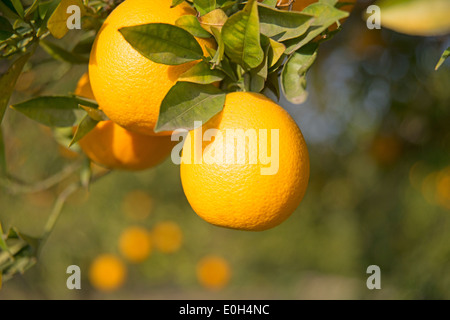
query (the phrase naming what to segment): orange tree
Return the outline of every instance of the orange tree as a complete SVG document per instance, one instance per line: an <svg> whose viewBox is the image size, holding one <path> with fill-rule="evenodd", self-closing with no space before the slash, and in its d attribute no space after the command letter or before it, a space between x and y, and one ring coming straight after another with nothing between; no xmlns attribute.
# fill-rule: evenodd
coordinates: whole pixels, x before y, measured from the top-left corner
<svg viewBox="0 0 450 320"><path fill-rule="evenodd" d="M295 6L294 1L257 0L154 0L154 8L157 14L141 12L139 20L125 23L115 13L129 5L136 6L153 2L140 0L110 1L83 0L41 1L0 0L0 57L9 65L0 79L0 122L2 120L18 78L24 69L37 67L32 55L43 50L58 61L74 64L89 64L91 82L96 100L74 94L63 96L38 96L11 106L16 111L54 130L57 141L67 146L73 146L110 119L132 133L155 135L166 134L178 129L193 130L195 120L205 123L222 112L228 94L232 92L263 94L270 92L278 99L282 95L293 104L300 104L306 100L306 74L315 60L320 45L334 36L341 29L341 21L349 16L348 7L355 3L332 0L309 1L305 6ZM72 174L78 177L74 183L68 185L57 198L44 230L39 238L32 238L14 228L7 231L0 228L0 270L4 280L26 270L34 264L43 245L54 226L68 196L80 188L85 188L115 167L95 174L87 158L60 173L41 182L40 187L50 188ZM417 14L428 1L414 0L415 7L404 1L379 1L380 6L386 10L388 27L408 33L413 28L401 22L407 20L404 15L421 20L421 35L443 34L449 31L448 23L430 23L443 20L431 18L446 11ZM0 130L0 168L1 188L5 190L34 188L21 184L7 168L3 138ZM58 42L69 32L68 23L78 12L81 18L84 37L69 50ZM135 70L142 74L149 65L157 71L147 81L137 82ZM177 18L165 19L161 11L177 10ZM151 93L155 101L147 106L146 91L152 89L144 85L156 87ZM112 36L101 39L111 27L115 43L105 48ZM117 94L130 95L135 91L131 101L117 98ZM299 180L303 181L301 187L306 188L308 169ZM304 190L296 196L295 207L303 195ZM432 0L441 4L448 9L445 0ZM139 98L140 111L132 102ZM439 66L449 54L448 49L443 55ZM160 77L168 71L169 81ZM124 69L112 69L120 65L122 59ZM274 225L284 220L276 217ZM110 61L103 61L109 53ZM104 74L106 69L114 76Z"/></svg>

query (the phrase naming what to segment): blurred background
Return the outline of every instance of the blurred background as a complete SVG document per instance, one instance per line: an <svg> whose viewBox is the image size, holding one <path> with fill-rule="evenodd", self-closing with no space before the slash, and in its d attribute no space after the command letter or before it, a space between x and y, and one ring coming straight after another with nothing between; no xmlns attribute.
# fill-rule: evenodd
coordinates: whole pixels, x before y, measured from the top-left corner
<svg viewBox="0 0 450 320"><path fill-rule="evenodd" d="M339 34L320 48L318 58L308 76L309 99L302 105L292 105L283 100L279 101L296 120L306 138L311 158L311 177L306 196L297 210L286 222L271 230L262 232L245 232L218 228L203 221L192 211L183 193L178 167L169 160L156 168L139 173L113 172L92 184L88 192L82 188L70 197L35 267L3 284L0 299L101 299L105 298L142 299L450 299L450 74L448 61L436 72L434 67L449 43L449 38L425 38L402 35L386 29L369 31L361 17L364 6L358 5ZM59 145L50 130L9 109L3 123L9 171L20 180L34 184L82 160L82 156ZM31 193L24 190L0 191L0 220L5 231L12 225L30 236L40 237L57 195L71 181L70 177L51 189ZM66 94L74 91L77 81L87 69L86 65L74 66L56 61L40 48L19 79L11 104L39 95ZM82 290L68 290L66 269L70 264L81 267ZM366 268L377 264L381 269L381 290L368 290ZM130 253L127 244L147 231L150 246L142 245ZM64 39L69 49L82 35L72 31ZM0 63L0 72L8 66Z"/></svg>

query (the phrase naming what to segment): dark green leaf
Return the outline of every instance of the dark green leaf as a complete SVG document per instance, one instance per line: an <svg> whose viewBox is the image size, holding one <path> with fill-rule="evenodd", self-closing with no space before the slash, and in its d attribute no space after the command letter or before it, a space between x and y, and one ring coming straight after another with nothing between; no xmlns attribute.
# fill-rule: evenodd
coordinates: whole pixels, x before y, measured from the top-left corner
<svg viewBox="0 0 450 320"><path fill-rule="evenodd" d="M438 70L440 67L444 62L450 55L450 47L446 49L443 53L435 68L435 70Z"/></svg>
<svg viewBox="0 0 450 320"><path fill-rule="evenodd" d="M14 33L14 31L11 24L10 23L7 19L1 16L0 17L0 41L5 40L11 37Z"/></svg>
<svg viewBox="0 0 450 320"><path fill-rule="evenodd" d="M23 68L25 64L28 60L30 56L29 53L17 59L8 70L7 72L0 77L0 125L1 123L11 95L18 78L21 73Z"/></svg>
<svg viewBox="0 0 450 320"><path fill-rule="evenodd" d="M258 67L263 62L264 54L260 44L260 34L257 2L254 0L249 0L242 11L240 11L228 18L222 29L222 35L225 47L225 52L232 61L240 65L245 69L250 69Z"/></svg>
<svg viewBox="0 0 450 320"><path fill-rule="evenodd" d="M15 10L20 17L23 18L24 18L24 9L22 4L20 0L11 0L12 5L13 5Z"/></svg>
<svg viewBox="0 0 450 320"><path fill-rule="evenodd" d="M264 57L263 61L260 66L250 71L250 75L251 79L250 82L250 91L255 92L260 92L264 89L264 85L267 78L268 72L268 55L270 47L270 42L268 37L262 36L261 38L261 42L264 49Z"/></svg>
<svg viewBox="0 0 450 320"><path fill-rule="evenodd" d="M223 109L226 94L219 89L212 85L203 85L186 82L177 82L170 90L162 102L159 116L155 131L157 132L173 130L180 128L190 130L194 128L194 121L201 121L205 123L212 117Z"/></svg>
<svg viewBox="0 0 450 320"><path fill-rule="evenodd" d="M274 72L269 74L267 79L266 84L267 88L274 93L278 101L279 99L280 101L280 90L279 77L278 72Z"/></svg>
<svg viewBox="0 0 450 320"><path fill-rule="evenodd" d="M307 15L303 13L290 11L283 11L260 5L258 9L261 29L261 33L280 42L290 39L298 37L304 34L312 23L314 19L311 15Z"/></svg>
<svg viewBox="0 0 450 320"><path fill-rule="evenodd" d="M78 107L79 102L76 98L68 97L38 97L12 106L12 108L22 113L28 117L44 125L52 127L70 127L76 125L85 114L83 110Z"/></svg>
<svg viewBox="0 0 450 320"><path fill-rule="evenodd" d="M69 147L76 143L77 142L93 129L95 128L99 121L93 119L87 114L81 121L78 126L75 133L73 138L69 145Z"/></svg>
<svg viewBox="0 0 450 320"><path fill-rule="evenodd" d="M228 18L226 14L223 10L219 9L215 9L207 14L198 18L198 20L202 27L208 31L208 32L212 33L211 27L217 28L220 31L223 26Z"/></svg>
<svg viewBox="0 0 450 320"><path fill-rule="evenodd" d="M215 9L216 9L216 0L194 0L194 6L200 14L200 15L204 15L210 12Z"/></svg>
<svg viewBox="0 0 450 320"><path fill-rule="evenodd" d="M221 70L212 69L208 63L201 61L188 70L179 77L177 81L183 81L196 83L203 84L209 84L223 80L225 75Z"/></svg>
<svg viewBox="0 0 450 320"><path fill-rule="evenodd" d="M306 73L316 58L317 52L317 44L312 43L305 46L293 54L291 56L285 65L282 72L281 79L281 84L283 92L287 99L289 101L296 104L301 104L307 99L306 84Z"/></svg>
<svg viewBox="0 0 450 320"><path fill-rule="evenodd" d="M193 36L201 38L207 38L211 37L211 34L204 29L203 29L198 20L196 16L190 15L185 15L176 20L175 24L178 26L191 33Z"/></svg>
<svg viewBox="0 0 450 320"><path fill-rule="evenodd" d="M15 11L15 10L10 1L0 0L0 10L3 14L4 16L14 20L20 18Z"/></svg>
<svg viewBox="0 0 450 320"><path fill-rule="evenodd" d="M172 6L172 8L177 6L186 0L172 0L171 8Z"/></svg>
<svg viewBox="0 0 450 320"><path fill-rule="evenodd" d="M87 58L68 51L60 47L53 43L46 40L41 40L39 43L44 50L48 53L55 59L62 61L68 62L74 64L79 64L88 63L89 59Z"/></svg>
<svg viewBox="0 0 450 320"><path fill-rule="evenodd" d="M38 9L39 1L40 0L34 0L34 1L30 7L26 9L24 17L28 20L33 13Z"/></svg>
<svg viewBox="0 0 450 320"><path fill-rule="evenodd" d="M73 97L78 104L89 107L94 109L98 109L99 107L96 101L94 100L79 96L73 96Z"/></svg>
<svg viewBox="0 0 450 320"><path fill-rule="evenodd" d="M202 48L193 36L185 30L179 27L168 24L156 23L122 28L119 30L127 41L140 53L147 58L155 62L170 65L177 65L192 61L198 60L202 58L203 54Z"/></svg>
<svg viewBox="0 0 450 320"><path fill-rule="evenodd" d="M294 52L314 39L323 32L329 27L341 19L347 17L349 13L337 9L327 4L323 3L314 3L303 10L303 13L314 15L315 19L311 26L305 34L297 38L286 40L288 41L283 42L286 46L285 54L290 54Z"/></svg>

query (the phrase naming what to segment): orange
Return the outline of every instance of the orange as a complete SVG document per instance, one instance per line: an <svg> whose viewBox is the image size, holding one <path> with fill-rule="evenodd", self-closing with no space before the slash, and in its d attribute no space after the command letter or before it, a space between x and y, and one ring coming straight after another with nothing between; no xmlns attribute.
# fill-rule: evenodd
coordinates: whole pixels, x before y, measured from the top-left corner
<svg viewBox="0 0 450 320"><path fill-rule="evenodd" d="M175 143L171 141L169 137L164 136L160 137L143 135L131 132L123 128L111 121L103 121L98 123L96 127L81 139L78 143L86 155L93 161L104 166L112 169L133 170L143 170L154 166L162 162L170 153ZM75 94L92 99L94 98L89 82L89 78L86 73L79 81Z"/></svg>
<svg viewBox="0 0 450 320"><path fill-rule="evenodd" d="M149 232L145 229L141 227L129 227L122 233L119 239L119 249L122 255L129 261L133 263L138 263L142 262L148 258L151 252L152 245Z"/></svg>
<svg viewBox="0 0 450 320"><path fill-rule="evenodd" d="M201 285L209 289L216 290L222 289L224 287L228 284L231 275L230 268L226 260L218 256L211 255L205 257L198 262L197 267L197 278Z"/></svg>
<svg viewBox="0 0 450 320"><path fill-rule="evenodd" d="M156 225L152 231L152 238L155 246L160 252L167 253L172 253L178 250L182 243L183 236L182 232L180 228L176 223L169 221L164 221L166 222L161 222Z"/></svg>
<svg viewBox="0 0 450 320"><path fill-rule="evenodd" d="M143 134L154 135L154 128L157 121L161 102L169 90L175 83L178 77L197 62L192 62L176 66L169 66L153 62L143 56L129 44L118 30L123 27L133 26L151 23L159 23L174 24L177 19L183 15L194 15L195 11L185 2L171 9L172 0L126 0L115 9L107 18L97 36L90 55L89 68L90 79L95 97L101 108L111 120L129 130ZM216 45L209 39L197 39L203 48L207 46L212 48ZM166 135L171 133L165 131Z"/></svg>
<svg viewBox="0 0 450 320"><path fill-rule="evenodd" d="M218 226L244 230L265 230L276 226L288 218L300 203L306 191L309 178L309 158L306 144L300 130L295 122L285 110L268 98L260 94L245 92L235 92L227 95L223 111L211 119L208 123L190 132L186 139L182 153L182 160L180 168L182 185L187 199L195 212L206 221ZM217 128L218 134L211 143L207 141L195 152L197 142L211 128ZM240 139L244 144L236 143L240 140L228 138L233 131L239 136L239 129L243 133L248 133L250 138ZM264 136L268 137L264 143Z"/></svg>
<svg viewBox="0 0 450 320"><path fill-rule="evenodd" d="M91 265L89 271L89 279L93 287L99 290L106 291L112 291L116 290L122 286L125 280L126 276L126 268L122 261L114 255L108 254L104 254L96 258Z"/></svg>

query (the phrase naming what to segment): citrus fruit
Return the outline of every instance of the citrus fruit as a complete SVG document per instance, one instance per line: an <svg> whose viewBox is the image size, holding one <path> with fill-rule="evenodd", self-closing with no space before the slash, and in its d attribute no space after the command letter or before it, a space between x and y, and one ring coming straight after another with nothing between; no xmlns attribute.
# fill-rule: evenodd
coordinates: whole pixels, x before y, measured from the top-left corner
<svg viewBox="0 0 450 320"><path fill-rule="evenodd" d="M157 224L152 231L152 237L155 248L161 252L166 253L172 253L178 250L181 246L183 237L182 232L180 228L176 223L169 221L165 221Z"/></svg>
<svg viewBox="0 0 450 320"><path fill-rule="evenodd" d="M190 132L186 138L182 153L182 159L180 168L182 185L187 199L195 212L203 219L215 225L235 229L260 231L272 228L287 219L300 203L305 193L309 178L309 158L306 144L300 130L295 122L286 111L274 102L261 94L244 92L235 92L227 95L223 110L204 125ZM212 142L204 141L200 147L196 148L198 137L205 138L210 128L216 128L218 133ZM233 131L236 136L242 135L240 140L231 138ZM245 132L249 137L242 137Z"/></svg>
<svg viewBox="0 0 450 320"><path fill-rule="evenodd" d="M99 122L96 127L84 136L78 143L86 155L93 161L104 166L112 169L133 170L143 170L154 166L162 162L170 153L175 143L171 141L169 136L149 136L131 132L108 120ZM75 93L80 96L92 99L94 98L89 82L89 78L86 73L80 79Z"/></svg>
<svg viewBox="0 0 450 320"><path fill-rule="evenodd" d="M110 254L105 254L97 257L93 262L90 267L89 272L89 279L93 287L99 290L106 291L113 291L117 289L122 286L125 280L126 276L126 270L125 266L121 260L115 256Z"/></svg>
<svg viewBox="0 0 450 320"><path fill-rule="evenodd" d="M201 285L209 289L216 290L221 289L227 285L230 279L231 273L230 268L226 260L218 256L211 255L203 258L198 262L197 267L197 278Z"/></svg>
<svg viewBox="0 0 450 320"><path fill-rule="evenodd" d="M152 246L149 232L145 229L141 227L129 227L123 231L119 239L119 249L122 255L129 261L133 263L138 263L142 262L147 259L150 254Z"/></svg>
<svg viewBox="0 0 450 320"><path fill-rule="evenodd" d="M91 51L89 66L90 79L95 97L100 107L111 120L129 130L140 133L154 135L153 130L158 118L160 105L163 99L169 90L175 83L178 77L198 62L192 62L180 65L170 66L156 63L144 57L129 44L118 30L123 27L133 26L152 23L164 23L173 25L178 18L184 15L194 15L196 11L184 2L171 9L172 0L126 0L115 9L107 18L97 36ZM202 47L216 47L212 39L197 39ZM169 131L161 134L170 134Z"/></svg>

